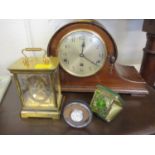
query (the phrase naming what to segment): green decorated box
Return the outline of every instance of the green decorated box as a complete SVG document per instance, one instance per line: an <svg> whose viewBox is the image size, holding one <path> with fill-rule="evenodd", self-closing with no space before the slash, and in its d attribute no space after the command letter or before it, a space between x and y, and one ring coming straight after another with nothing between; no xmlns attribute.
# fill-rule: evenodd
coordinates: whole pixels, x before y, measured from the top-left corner
<svg viewBox="0 0 155 155"><path fill-rule="evenodd" d="M99 117L108 122L112 121L120 112L123 108L123 101L119 94L118 94L114 92L110 89L106 87L99 85L97 85L97 87L94 93L92 100L90 104L91 110L99 116Z"/></svg>

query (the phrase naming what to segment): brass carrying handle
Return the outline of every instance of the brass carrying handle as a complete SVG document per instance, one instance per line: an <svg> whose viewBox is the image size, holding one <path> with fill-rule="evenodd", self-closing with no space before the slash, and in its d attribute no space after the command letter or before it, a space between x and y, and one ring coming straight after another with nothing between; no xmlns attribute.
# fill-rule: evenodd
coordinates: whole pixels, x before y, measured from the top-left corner
<svg viewBox="0 0 155 155"><path fill-rule="evenodd" d="M23 50L28 51L42 51L44 49L40 48L26 48Z"/></svg>
<svg viewBox="0 0 155 155"><path fill-rule="evenodd" d="M24 56L25 57L24 64L27 65L29 64L28 57L24 52L44 52L43 58L43 62L46 63L48 63L49 62L46 55L47 55L47 54L46 50L45 50L41 48L26 48L22 50L22 53Z"/></svg>
<svg viewBox="0 0 155 155"><path fill-rule="evenodd" d="M47 56L46 55L46 50L45 50L41 48L26 48L22 50L22 54L27 58L27 55L23 52L27 52L25 51L30 52L39 52L43 51L44 52L44 56L43 57Z"/></svg>

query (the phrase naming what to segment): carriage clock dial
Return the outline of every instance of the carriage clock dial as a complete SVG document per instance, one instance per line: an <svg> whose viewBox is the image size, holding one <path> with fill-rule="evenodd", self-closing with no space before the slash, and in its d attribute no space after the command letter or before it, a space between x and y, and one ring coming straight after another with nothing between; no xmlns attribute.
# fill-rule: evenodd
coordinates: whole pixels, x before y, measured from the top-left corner
<svg viewBox="0 0 155 155"><path fill-rule="evenodd" d="M104 41L95 33L91 31L85 30L75 30L77 31L73 31L65 35L61 40L58 46L58 55L60 62L61 65L63 69L72 75L79 77L85 77L93 75L100 70L103 66L104 65L107 53L106 47Z"/></svg>

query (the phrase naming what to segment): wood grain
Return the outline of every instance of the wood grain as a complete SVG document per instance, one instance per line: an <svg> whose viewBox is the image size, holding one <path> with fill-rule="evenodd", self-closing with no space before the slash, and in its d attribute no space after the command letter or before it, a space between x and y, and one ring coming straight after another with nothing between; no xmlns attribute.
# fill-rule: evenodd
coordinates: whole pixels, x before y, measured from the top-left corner
<svg viewBox="0 0 155 155"><path fill-rule="evenodd" d="M142 76L149 85L155 87L155 34L153 34L147 33L147 40L145 48L142 50L144 50L142 63L140 72ZM154 30L155 28L155 23L154 25Z"/></svg>

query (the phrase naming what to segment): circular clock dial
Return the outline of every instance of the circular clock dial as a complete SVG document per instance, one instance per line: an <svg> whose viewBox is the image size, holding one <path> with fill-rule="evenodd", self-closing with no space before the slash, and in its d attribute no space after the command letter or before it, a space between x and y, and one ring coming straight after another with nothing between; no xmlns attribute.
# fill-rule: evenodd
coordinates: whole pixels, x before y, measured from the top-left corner
<svg viewBox="0 0 155 155"><path fill-rule="evenodd" d="M60 64L64 70L65 70L71 74L78 77L85 77L90 76L94 74L100 70L103 66L104 65L107 54L107 52L106 47L104 42L99 36L99 35L91 31L85 30L75 30L77 31L73 31L65 35L61 40L58 46L58 56L60 60Z"/></svg>
<svg viewBox="0 0 155 155"><path fill-rule="evenodd" d="M83 111L81 110L76 109L72 111L71 114L71 118L74 122L78 122L82 121L83 117Z"/></svg>
<svg viewBox="0 0 155 155"><path fill-rule="evenodd" d="M74 100L76 101L72 101L67 104L64 108L63 112L63 116L66 123L72 127L78 128L82 128L88 126L92 120L92 113L90 109L88 104L86 102L82 101Z"/></svg>

